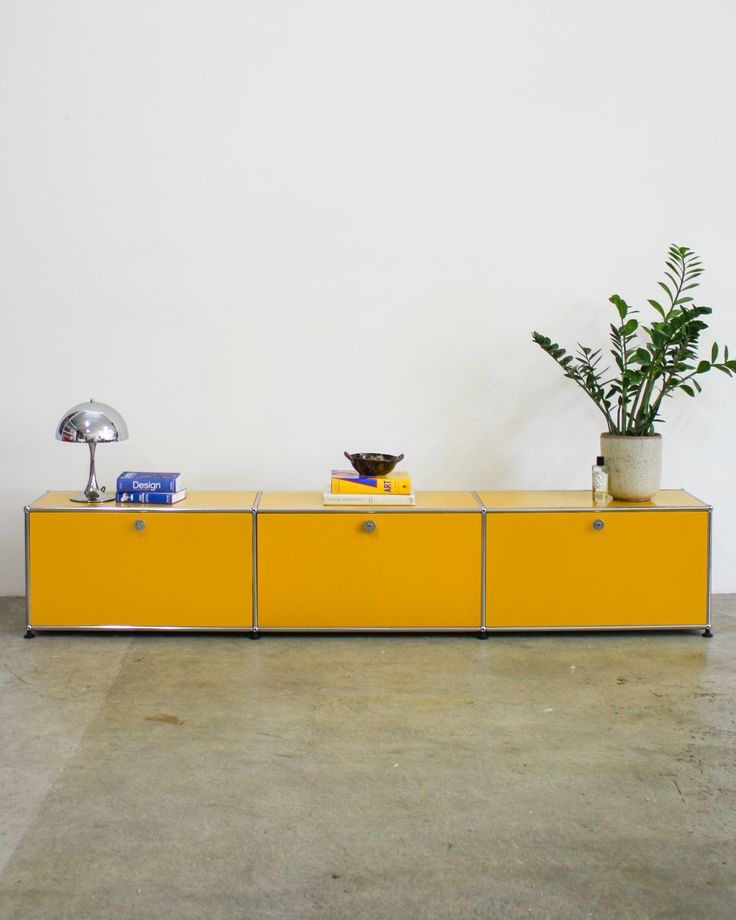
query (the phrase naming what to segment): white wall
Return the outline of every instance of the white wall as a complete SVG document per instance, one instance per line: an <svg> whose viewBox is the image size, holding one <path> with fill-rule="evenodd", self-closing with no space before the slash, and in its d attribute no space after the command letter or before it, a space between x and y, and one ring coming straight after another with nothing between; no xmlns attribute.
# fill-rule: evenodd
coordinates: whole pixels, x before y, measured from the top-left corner
<svg viewBox="0 0 736 920"><path fill-rule="evenodd" d="M734 56L735 7L732 2L499 2L495 0L281 0L136 0L8 0L0 6L0 122L2 363L0 534L0 594L23 592L22 505L47 489L82 487L87 451L53 440L54 423L68 406L91 396L116 406L129 422L130 441L99 448L100 474L109 482L124 468L181 468L191 488L320 488L344 449L404 451L418 488L586 488L601 426L596 409L529 340L535 328L565 343L606 341L613 291L640 305L654 295L668 243L691 245L706 261L701 300L713 306L712 334L736 347ZM736 591L734 478L736 381L711 373L702 398L673 400L666 414L664 486L687 488L716 507L714 581L716 591Z"/></svg>

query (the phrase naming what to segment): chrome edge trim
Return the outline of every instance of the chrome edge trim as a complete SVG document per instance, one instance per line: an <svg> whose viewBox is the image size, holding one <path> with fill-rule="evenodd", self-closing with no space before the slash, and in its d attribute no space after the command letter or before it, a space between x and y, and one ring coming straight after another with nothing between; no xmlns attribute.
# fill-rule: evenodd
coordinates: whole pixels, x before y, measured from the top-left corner
<svg viewBox="0 0 736 920"><path fill-rule="evenodd" d="M707 551L708 557L707 562L706 607L707 629L711 629L712 595L712 525L713 509L709 505L708 510L708 538Z"/></svg>
<svg viewBox="0 0 736 920"><path fill-rule="evenodd" d="M519 626L503 627L494 626L489 629L488 633L505 632L578 632L582 633L598 631L615 632L627 632L647 630L652 631L668 631L701 630L705 627L703 623L696 624L672 625L655 624L643 625L569 626L523 627Z"/></svg>
<svg viewBox="0 0 736 920"><path fill-rule="evenodd" d="M30 587L30 506L24 505L24 526L25 548L25 592L26 624L27 630L31 630L31 610Z"/></svg>
<svg viewBox="0 0 736 920"><path fill-rule="evenodd" d="M651 507L610 507L602 505L598 507L587 508L573 507L537 507L521 508L517 507L501 508L487 508L488 514L517 513L590 513L594 514L603 513L629 513L634 512L638 513L651 512L680 512L684 511L693 512L704 512L708 506L695 507L689 506Z"/></svg>
<svg viewBox="0 0 736 920"><path fill-rule="evenodd" d="M461 513L480 514L481 508L418 508L414 506L395 506L391 507L379 506L350 506L346 507L334 506L324 506L320 508L305 509L301 508L287 508L271 509L267 508L259 509L259 514L309 514L352 513L356 514L369 513L393 514L416 513L426 514L431 513L450 513L454 514Z"/></svg>
<svg viewBox="0 0 736 920"><path fill-rule="evenodd" d="M108 513L163 514L224 513L246 514L252 512L252 506L245 506L241 508L224 507L192 508L175 507L170 505L154 506L129 503L125 505L97 505L93 508L80 503L75 507L62 507L32 508L33 513L61 513L85 511L92 513Z"/></svg>
<svg viewBox="0 0 736 920"><path fill-rule="evenodd" d="M185 632L234 633L247 634L251 631L248 626L232 627L149 626L137 626L117 624L107 624L92 626L46 625L32 627L34 632L87 631L93 632L110 631L143 632ZM471 627L415 627L411 628L363 627L311 627L307 628L271 627L259 631L264 634L273 632L292 633L310 632L329 633L423 633L473 634L477 632L477 626ZM491 627L487 632L587 632L600 631L619 632L647 630L652 631L702 630L705 626L702 622L697 624L681 625L596 626L579 627L575 626L551 627Z"/></svg>
<svg viewBox="0 0 736 920"><path fill-rule="evenodd" d="M486 631L487 627L486 616L486 596L487 584L486 580L487 552L487 514L484 507L481 512L481 631Z"/></svg>
<svg viewBox="0 0 736 920"><path fill-rule="evenodd" d="M252 605L251 632L258 632L258 534L257 519L259 511L259 507L263 492L259 491L253 506L252 513Z"/></svg>
<svg viewBox="0 0 736 920"><path fill-rule="evenodd" d="M480 603L481 623L480 628L482 633L486 631L486 570L487 548L487 520L486 507L475 490L471 492L478 503L481 513L481 605Z"/></svg>
<svg viewBox="0 0 736 920"><path fill-rule="evenodd" d="M33 627L34 632L86 631L93 632L113 631L138 632L190 632L227 633L239 633L246 634L251 631L247 625L234 627L203 627L181 626L146 626L119 624L102 624L93 626L45 625Z"/></svg>
<svg viewBox="0 0 736 920"><path fill-rule="evenodd" d="M468 634L472 635L478 632L478 626L469 627L343 627L267 627L259 631L263 636L272 633L343 633L348 634L399 633Z"/></svg>

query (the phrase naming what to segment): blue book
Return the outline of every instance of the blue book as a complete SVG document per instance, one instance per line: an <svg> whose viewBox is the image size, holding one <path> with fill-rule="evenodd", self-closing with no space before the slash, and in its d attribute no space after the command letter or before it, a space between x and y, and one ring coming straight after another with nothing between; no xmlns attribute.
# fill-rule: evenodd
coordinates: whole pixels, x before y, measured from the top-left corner
<svg viewBox="0 0 736 920"><path fill-rule="evenodd" d="M181 481L181 474L177 472L122 472L118 478L116 490L120 493L137 493L141 492L152 493L175 493L180 491L184 488Z"/></svg>
<svg viewBox="0 0 736 920"><path fill-rule="evenodd" d="M121 503L171 504L183 500L187 494L187 489L174 492L116 492L116 502Z"/></svg>

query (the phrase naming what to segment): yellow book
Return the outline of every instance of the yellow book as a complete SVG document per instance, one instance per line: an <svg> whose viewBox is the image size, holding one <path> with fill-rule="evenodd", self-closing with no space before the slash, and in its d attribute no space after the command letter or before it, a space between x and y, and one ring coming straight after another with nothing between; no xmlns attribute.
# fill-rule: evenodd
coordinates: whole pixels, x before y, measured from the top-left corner
<svg viewBox="0 0 736 920"><path fill-rule="evenodd" d="M333 494L388 494L409 495L412 490L410 477L408 473L403 471L395 471L384 477L365 477L353 470L332 470L330 489Z"/></svg>

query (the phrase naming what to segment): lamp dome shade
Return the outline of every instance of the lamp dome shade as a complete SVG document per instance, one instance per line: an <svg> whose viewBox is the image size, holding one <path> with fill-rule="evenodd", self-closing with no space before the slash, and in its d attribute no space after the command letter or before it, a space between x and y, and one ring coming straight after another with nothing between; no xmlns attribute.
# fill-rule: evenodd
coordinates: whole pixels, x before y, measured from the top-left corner
<svg viewBox="0 0 736 920"><path fill-rule="evenodd" d="M76 405L69 409L60 420L56 429L56 439L66 442L101 443L124 440L128 438L127 425L119 412L109 405L90 399L90 401Z"/></svg>

